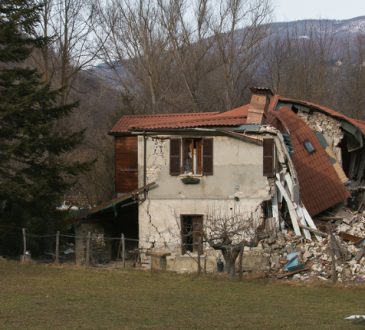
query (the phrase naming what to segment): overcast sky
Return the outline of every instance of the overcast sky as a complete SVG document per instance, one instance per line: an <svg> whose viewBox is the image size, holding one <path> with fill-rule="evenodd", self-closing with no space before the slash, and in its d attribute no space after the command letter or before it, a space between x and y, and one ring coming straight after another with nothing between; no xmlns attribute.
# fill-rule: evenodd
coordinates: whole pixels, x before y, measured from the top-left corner
<svg viewBox="0 0 365 330"><path fill-rule="evenodd" d="M345 19L360 16L365 16L365 0L272 0L274 7L274 21L289 21L310 18L317 19L315 18Z"/></svg>

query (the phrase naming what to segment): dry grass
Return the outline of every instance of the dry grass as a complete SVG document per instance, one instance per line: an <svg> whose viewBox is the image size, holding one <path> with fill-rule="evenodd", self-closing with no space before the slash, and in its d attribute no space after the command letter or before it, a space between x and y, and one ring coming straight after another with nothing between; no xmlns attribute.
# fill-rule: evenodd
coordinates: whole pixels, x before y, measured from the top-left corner
<svg viewBox="0 0 365 330"><path fill-rule="evenodd" d="M353 288L310 286L296 286L285 284L272 284L262 281L230 281L224 278L186 276L167 273L153 273L134 271L109 270L59 267L36 265L22 265L12 262L0 262L0 329L121 329L149 328L158 329L191 329L234 328L257 329L349 329L358 327L343 321L344 317L353 314L365 314L364 299L365 288Z"/></svg>

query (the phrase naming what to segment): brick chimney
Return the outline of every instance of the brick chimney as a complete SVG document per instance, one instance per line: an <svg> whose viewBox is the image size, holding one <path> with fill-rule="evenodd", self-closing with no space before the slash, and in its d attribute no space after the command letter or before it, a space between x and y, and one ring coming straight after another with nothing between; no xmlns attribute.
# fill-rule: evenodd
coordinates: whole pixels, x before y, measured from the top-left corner
<svg viewBox="0 0 365 330"><path fill-rule="evenodd" d="M247 124L262 124L264 119L264 114L268 111L268 107L270 102L270 98L274 93L268 88L254 87L250 89L252 93L247 119Z"/></svg>

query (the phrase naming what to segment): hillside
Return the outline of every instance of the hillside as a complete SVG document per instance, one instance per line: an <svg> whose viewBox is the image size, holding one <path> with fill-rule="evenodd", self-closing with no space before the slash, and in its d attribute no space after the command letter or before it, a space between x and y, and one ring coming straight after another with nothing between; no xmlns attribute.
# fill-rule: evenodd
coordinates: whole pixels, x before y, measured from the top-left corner
<svg viewBox="0 0 365 330"><path fill-rule="evenodd" d="M328 37L330 35L338 42L349 41L353 43L359 33L365 33L365 16L361 16L344 20L316 19L309 19L296 21L282 22L274 22L267 25L267 37L264 41L264 44L271 42L277 38L284 39L289 35L293 38L308 40L316 36ZM120 64L112 64L116 66L112 69L107 63L101 63L90 69L90 73L94 76L99 78L114 88L120 87L120 80L123 80L126 76L126 71L124 66ZM338 58L341 49L337 50L339 51L333 53L333 60ZM237 30L236 34L238 39L243 32L242 30ZM258 71L262 71L261 67Z"/></svg>

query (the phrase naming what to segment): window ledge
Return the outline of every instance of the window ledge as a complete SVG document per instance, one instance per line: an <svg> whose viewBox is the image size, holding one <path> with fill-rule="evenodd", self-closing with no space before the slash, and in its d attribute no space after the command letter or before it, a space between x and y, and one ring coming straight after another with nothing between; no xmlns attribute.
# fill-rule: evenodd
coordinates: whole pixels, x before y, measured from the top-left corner
<svg viewBox="0 0 365 330"><path fill-rule="evenodd" d="M180 178L191 177L195 177L199 178L203 177L203 174L198 174L188 173L184 173L179 175Z"/></svg>

